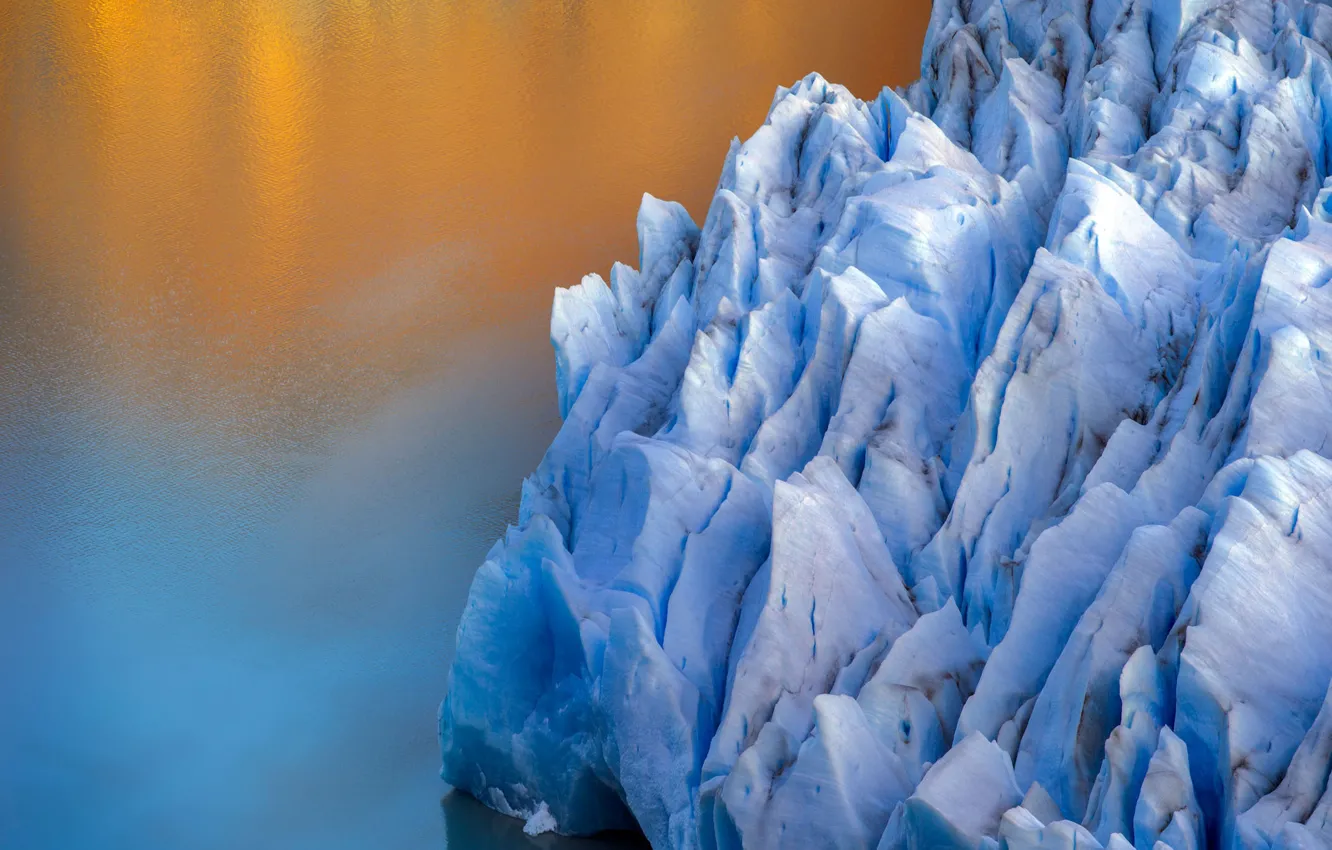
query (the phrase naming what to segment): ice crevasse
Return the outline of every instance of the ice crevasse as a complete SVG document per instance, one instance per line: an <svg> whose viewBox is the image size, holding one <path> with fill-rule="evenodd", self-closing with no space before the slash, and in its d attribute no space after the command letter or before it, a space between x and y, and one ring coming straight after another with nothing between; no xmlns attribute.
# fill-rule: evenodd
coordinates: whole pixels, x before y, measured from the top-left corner
<svg viewBox="0 0 1332 850"><path fill-rule="evenodd" d="M917 82L866 102L815 75L777 93L763 127L731 148L702 228L678 205L645 196L638 218L639 260L556 293L551 325L563 427L523 488L519 519L489 553L471 587L440 719L444 779L496 809L565 834L640 827L655 848L1283 848L1332 847L1332 213L1332 6L1298 0L935 0Z"/></svg>

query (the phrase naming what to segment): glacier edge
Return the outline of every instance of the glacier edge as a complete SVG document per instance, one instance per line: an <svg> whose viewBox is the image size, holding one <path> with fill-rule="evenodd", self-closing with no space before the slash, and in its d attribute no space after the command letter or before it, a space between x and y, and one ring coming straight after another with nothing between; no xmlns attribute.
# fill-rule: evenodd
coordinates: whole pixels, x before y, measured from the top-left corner
<svg viewBox="0 0 1332 850"><path fill-rule="evenodd" d="M562 427L523 489L518 521L492 549L471 585L439 721L444 780L536 830L576 834L637 827L660 848L1070 848L1332 850L1332 714L1332 444L1332 4L1292 0L934 0L918 81L865 102L814 74L777 93L763 127L731 148L702 227L679 205L645 195L637 220L639 261L556 292L551 324Z"/></svg>

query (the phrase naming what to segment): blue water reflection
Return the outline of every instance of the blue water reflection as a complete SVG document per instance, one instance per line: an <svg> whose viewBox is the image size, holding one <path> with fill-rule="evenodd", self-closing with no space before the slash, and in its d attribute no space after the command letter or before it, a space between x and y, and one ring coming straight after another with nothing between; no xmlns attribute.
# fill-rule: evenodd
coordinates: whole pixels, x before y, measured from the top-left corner
<svg viewBox="0 0 1332 850"><path fill-rule="evenodd" d="M538 387L510 387L461 370L393 399L368 423L335 441L308 479L298 469L269 470L285 480L285 493L227 473L206 446L152 445L158 434L114 446L89 423L62 423L61 451L25 451L7 442L6 493L46 493L41 517L7 515L0 592L0 639L7 704L0 769L5 847L439 847L442 830L434 721L459 606L476 563L516 510L512 495L522 469L535 462L533 434L551 428L548 393ZM526 841L484 808L453 806L449 833ZM240 494L270 489L256 505Z"/></svg>

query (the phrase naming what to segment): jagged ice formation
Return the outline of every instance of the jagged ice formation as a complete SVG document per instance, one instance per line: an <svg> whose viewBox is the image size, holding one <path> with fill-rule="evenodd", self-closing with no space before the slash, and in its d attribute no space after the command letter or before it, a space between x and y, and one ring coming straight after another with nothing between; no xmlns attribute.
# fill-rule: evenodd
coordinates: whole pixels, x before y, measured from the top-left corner
<svg viewBox="0 0 1332 850"><path fill-rule="evenodd" d="M445 779L499 810L568 834L639 825L656 848L1332 848L1332 393L1332 150L1332 6L1298 0L935 0L918 82L865 103L814 75L777 94L765 123L746 143L733 143L702 229L679 206L645 196L638 218L640 260L556 293L552 322L563 427L524 489L518 524L493 548L471 588L440 720Z"/></svg>

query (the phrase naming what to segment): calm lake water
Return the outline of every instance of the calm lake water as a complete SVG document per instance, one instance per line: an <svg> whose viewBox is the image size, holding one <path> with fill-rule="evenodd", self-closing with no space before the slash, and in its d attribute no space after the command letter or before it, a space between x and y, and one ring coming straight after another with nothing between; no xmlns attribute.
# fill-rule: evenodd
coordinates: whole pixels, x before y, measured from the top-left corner
<svg viewBox="0 0 1332 850"><path fill-rule="evenodd" d="M552 289L635 256L634 215L643 191L684 202L701 223L729 138L757 128L776 88L816 69L865 97L915 77L928 0L592 0L559 2L408 0L11 0L0 5L0 847L11 849L590 847L606 843L524 838L520 825L451 794L439 780L434 722L471 573L515 512L518 486L558 427L547 326Z"/></svg>

